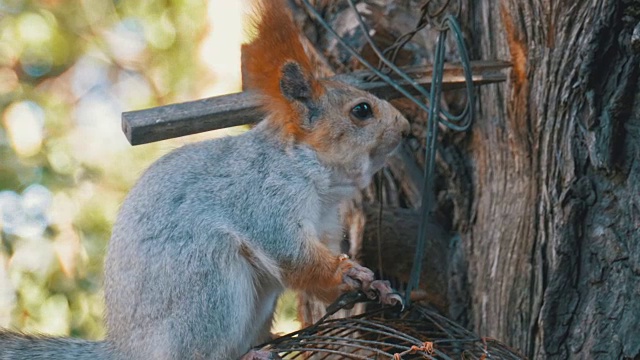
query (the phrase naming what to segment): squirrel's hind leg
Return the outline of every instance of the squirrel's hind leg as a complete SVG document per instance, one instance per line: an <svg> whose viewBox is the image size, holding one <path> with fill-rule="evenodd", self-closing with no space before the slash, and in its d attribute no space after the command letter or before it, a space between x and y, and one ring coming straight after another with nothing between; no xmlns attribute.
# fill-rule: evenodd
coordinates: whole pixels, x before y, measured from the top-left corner
<svg viewBox="0 0 640 360"><path fill-rule="evenodd" d="M135 322L146 324L134 334L120 342L122 350L133 358L164 359L178 359L237 360L253 347L268 340L270 326L276 301L282 290L282 285L270 275L268 258L253 248L250 252L242 234L228 228L217 228L213 226L205 231L193 231L194 236L188 241L168 241L165 250L166 260L160 264L148 263L143 268L154 287L142 284L136 289L140 297L146 300L145 312L139 309L123 309L124 313ZM260 273L256 273L256 266L266 268Z"/></svg>

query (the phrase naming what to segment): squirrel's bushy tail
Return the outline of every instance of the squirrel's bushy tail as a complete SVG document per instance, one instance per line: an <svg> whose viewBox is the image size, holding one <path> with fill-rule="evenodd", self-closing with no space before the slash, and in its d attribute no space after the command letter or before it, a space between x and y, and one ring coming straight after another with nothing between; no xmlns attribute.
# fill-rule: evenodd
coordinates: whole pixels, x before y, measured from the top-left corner
<svg viewBox="0 0 640 360"><path fill-rule="evenodd" d="M6 331L0 331L0 360L43 360L47 359L64 360L120 360L104 341L91 341L79 339L46 337L36 336L10 332Z"/></svg>

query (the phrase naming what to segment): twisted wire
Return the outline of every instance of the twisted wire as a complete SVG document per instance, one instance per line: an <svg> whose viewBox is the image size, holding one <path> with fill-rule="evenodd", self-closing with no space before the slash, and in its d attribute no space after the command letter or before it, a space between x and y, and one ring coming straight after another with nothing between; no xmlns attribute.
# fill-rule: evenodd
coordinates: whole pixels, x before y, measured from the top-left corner
<svg viewBox="0 0 640 360"><path fill-rule="evenodd" d="M435 310L416 304L399 314L392 308L382 308L349 318L330 319L324 318L312 326L273 340L257 348L277 354L287 359L334 359L338 358L353 359L476 359L523 359L517 352L493 339L480 337L439 314Z"/></svg>

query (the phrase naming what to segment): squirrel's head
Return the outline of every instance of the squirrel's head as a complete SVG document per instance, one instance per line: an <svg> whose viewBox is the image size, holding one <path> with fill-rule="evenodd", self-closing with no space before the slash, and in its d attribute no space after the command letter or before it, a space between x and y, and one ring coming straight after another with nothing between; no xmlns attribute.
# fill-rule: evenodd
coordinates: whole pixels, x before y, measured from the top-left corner
<svg viewBox="0 0 640 360"><path fill-rule="evenodd" d="M300 34L282 0L258 1L254 20L257 37L243 47L243 79L247 88L260 92L263 96L262 104L268 115L268 124L282 136L284 141L292 141L307 145L316 151L320 160L341 176L361 187L369 183L372 175L383 166L386 156L401 143L402 134L409 132L409 122L387 102L354 87L340 82L320 80L314 77L311 62L305 52L300 39Z"/></svg>
<svg viewBox="0 0 640 360"><path fill-rule="evenodd" d="M400 143L403 137L409 130L409 124L402 114L386 101L380 99L369 93L338 81L317 81L299 65L294 62L287 62L281 67L280 89L283 96L290 104L287 114L278 114L287 117L290 131L285 130L284 136L294 137L296 141L306 144L315 150L321 162L335 170L360 187L366 186L375 172L382 168L386 158ZM281 122L276 118L271 118L275 123Z"/></svg>

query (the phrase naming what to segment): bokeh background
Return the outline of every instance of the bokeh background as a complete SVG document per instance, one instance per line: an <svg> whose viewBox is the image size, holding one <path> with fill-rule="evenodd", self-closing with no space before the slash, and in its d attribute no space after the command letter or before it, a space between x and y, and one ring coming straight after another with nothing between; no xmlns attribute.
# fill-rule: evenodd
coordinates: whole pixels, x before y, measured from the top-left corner
<svg viewBox="0 0 640 360"><path fill-rule="evenodd" d="M120 118L122 112L240 91L241 86L240 67L240 44L244 40L243 21L249 0L138 0L0 0L0 327L30 332L97 339L104 338L102 277L103 259L117 210L128 190L146 167L161 155L187 142L242 132L245 128L236 128L133 147L129 145L121 131ZM274 331L287 332L296 329L294 296L287 293L279 308Z"/></svg>

